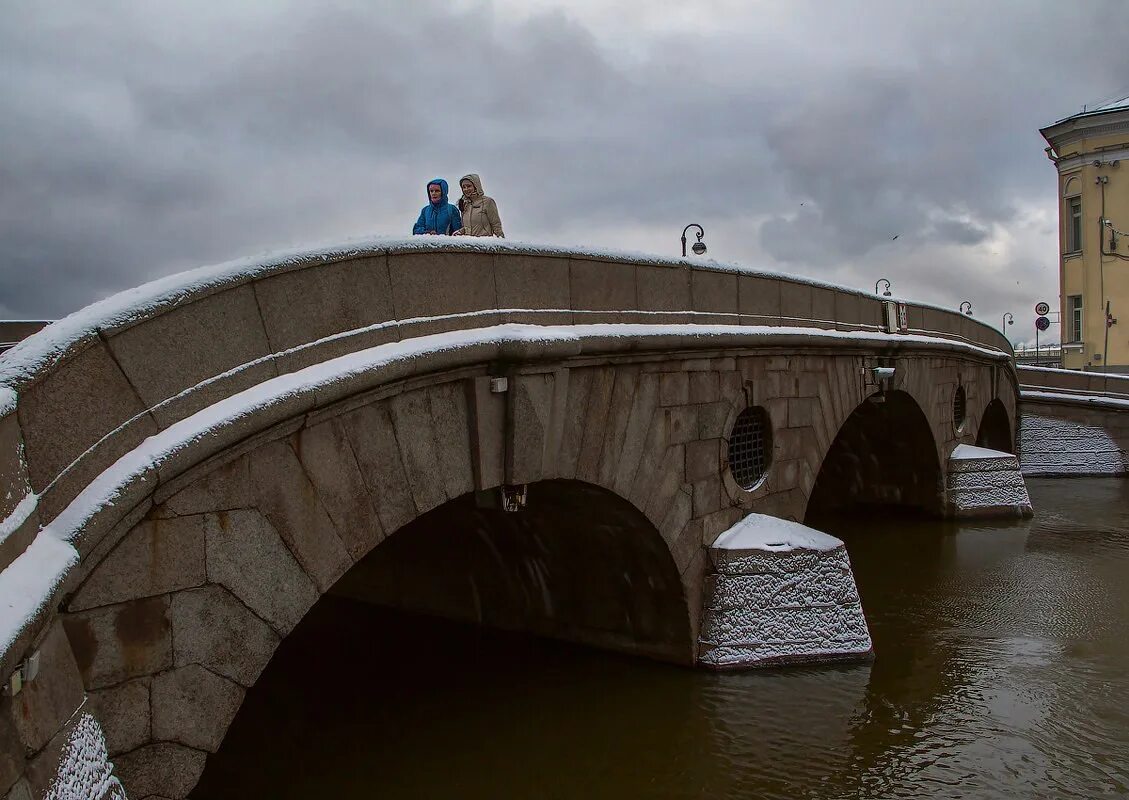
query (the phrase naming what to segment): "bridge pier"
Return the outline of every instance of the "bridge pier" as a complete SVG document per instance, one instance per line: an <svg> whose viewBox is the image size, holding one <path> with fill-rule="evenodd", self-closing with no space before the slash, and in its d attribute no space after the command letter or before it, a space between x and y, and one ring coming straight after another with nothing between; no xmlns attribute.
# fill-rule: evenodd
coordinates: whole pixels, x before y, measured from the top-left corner
<svg viewBox="0 0 1129 800"><path fill-rule="evenodd" d="M709 550L713 573L707 577L704 593L704 617L699 642L699 664L718 670L867 659L874 653L844 542L810 527L760 514L750 514L718 537Z"/></svg>
<svg viewBox="0 0 1129 800"><path fill-rule="evenodd" d="M948 516L960 518L983 517L1029 517L1033 515L1033 509L1023 477L1020 473L1019 459L1010 453L962 444L955 448L948 460L946 475L946 510Z"/></svg>

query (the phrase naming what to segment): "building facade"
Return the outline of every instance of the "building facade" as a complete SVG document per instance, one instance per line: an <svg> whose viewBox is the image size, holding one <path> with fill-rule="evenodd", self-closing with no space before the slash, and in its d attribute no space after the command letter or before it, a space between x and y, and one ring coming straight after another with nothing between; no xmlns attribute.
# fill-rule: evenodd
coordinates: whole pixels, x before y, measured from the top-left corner
<svg viewBox="0 0 1129 800"><path fill-rule="evenodd" d="M1048 143L1047 154L1058 170L1061 335L1064 368L1129 372L1129 96L1122 97L1056 122L1040 131ZM1106 320L1121 319L1110 326Z"/></svg>

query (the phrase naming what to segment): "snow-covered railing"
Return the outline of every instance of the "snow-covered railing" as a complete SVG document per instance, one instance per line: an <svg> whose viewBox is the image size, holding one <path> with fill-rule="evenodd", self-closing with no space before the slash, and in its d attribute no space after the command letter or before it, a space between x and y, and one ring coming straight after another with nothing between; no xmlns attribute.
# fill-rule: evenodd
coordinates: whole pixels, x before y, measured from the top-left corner
<svg viewBox="0 0 1129 800"><path fill-rule="evenodd" d="M1120 374L1022 366L1016 367L1020 384L1021 396L1032 400L1037 393L1044 395L1052 393L1063 397L1129 399L1129 375Z"/></svg>

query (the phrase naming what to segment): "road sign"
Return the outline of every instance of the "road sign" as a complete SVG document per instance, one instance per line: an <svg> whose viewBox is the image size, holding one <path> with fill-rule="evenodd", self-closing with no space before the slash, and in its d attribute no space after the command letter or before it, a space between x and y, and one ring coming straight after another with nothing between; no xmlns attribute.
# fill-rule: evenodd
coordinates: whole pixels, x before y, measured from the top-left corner
<svg viewBox="0 0 1129 800"><path fill-rule="evenodd" d="M1050 310L1050 306L1045 302L1038 302L1035 307L1035 313L1040 317L1044 316L1048 314Z"/></svg>
<svg viewBox="0 0 1129 800"><path fill-rule="evenodd" d="M1035 321L1035 325L1038 330L1043 331L1047 330L1051 324L1049 319L1045 316L1038 316Z"/></svg>

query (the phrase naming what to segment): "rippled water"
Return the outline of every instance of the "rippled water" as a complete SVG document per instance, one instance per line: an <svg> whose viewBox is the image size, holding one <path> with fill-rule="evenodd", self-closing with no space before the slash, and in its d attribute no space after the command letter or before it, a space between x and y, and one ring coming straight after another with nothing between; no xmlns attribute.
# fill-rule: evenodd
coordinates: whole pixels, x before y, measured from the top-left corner
<svg viewBox="0 0 1129 800"><path fill-rule="evenodd" d="M878 653L867 665L718 675L438 622L384 615L346 601L322 601L287 641L249 698L193 797L488 798L686 798L1093 797L1129 795L1129 481L1112 479L1029 480L1037 517L1024 523L959 525L884 517L823 522L823 528L846 539Z"/></svg>

